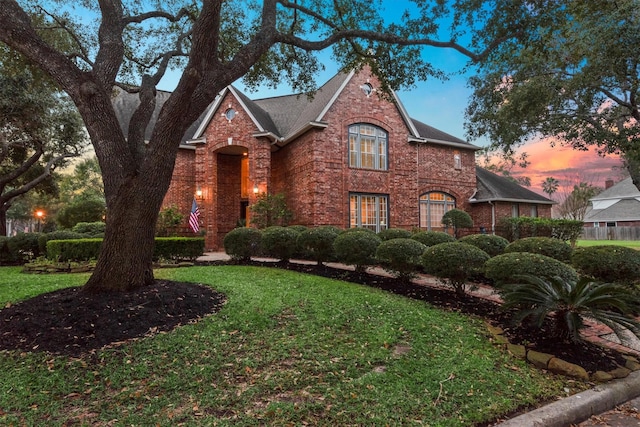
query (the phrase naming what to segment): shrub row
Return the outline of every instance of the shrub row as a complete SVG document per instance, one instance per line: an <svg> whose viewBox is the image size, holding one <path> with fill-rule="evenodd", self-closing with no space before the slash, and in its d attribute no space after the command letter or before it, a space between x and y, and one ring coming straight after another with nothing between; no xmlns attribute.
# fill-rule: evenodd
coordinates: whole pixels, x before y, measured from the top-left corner
<svg viewBox="0 0 640 427"><path fill-rule="evenodd" d="M101 237L84 239L52 240L47 241L47 257L52 260L65 262L70 261L85 261L98 258L102 241ZM155 238L154 257L156 261L161 259L178 261L185 260L194 260L204 253L204 238L166 237L159 237Z"/></svg>
<svg viewBox="0 0 640 427"><path fill-rule="evenodd" d="M528 237L511 242L500 236L482 234L465 236L456 242L452 236L442 232L424 231L410 232L406 230L390 229L377 234L370 230L353 228L343 231L334 227L307 228L299 227L270 227L262 231L249 228L238 228L227 234L224 241L225 251L235 260L245 260L261 255L286 261L294 257L313 260L320 264L329 261L336 261L355 266L357 271L363 271L368 265L377 264L399 277L408 278L420 270L438 276L445 277L444 271L448 271L448 281L458 292L461 280L455 275L462 274L467 278L482 275L496 283L505 283L520 275L525 274L547 277L559 276L564 280L577 280L579 274L599 280L621 283L637 283L640 279L640 252L614 246L579 248L574 251L569 244L559 239L547 237ZM473 246L492 259L477 265L484 256L466 246Z"/></svg>

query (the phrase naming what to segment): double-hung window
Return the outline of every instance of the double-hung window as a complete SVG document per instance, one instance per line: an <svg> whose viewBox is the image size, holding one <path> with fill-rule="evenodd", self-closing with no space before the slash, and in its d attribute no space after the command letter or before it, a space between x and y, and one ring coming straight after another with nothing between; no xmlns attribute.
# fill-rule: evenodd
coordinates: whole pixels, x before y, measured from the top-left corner
<svg viewBox="0 0 640 427"><path fill-rule="evenodd" d="M384 195L370 194L350 194L350 227L354 228L357 227L370 229L377 232L388 228L388 197Z"/></svg>
<svg viewBox="0 0 640 427"><path fill-rule="evenodd" d="M349 137L349 165L353 168L360 168L382 170L388 170L387 151L387 146L388 136L387 132L380 128L369 124L355 124L350 126L348 131Z"/></svg>
<svg viewBox="0 0 640 427"><path fill-rule="evenodd" d="M441 221L444 214L450 210L455 208L455 199L451 196L442 192L430 192L420 196L420 227L430 230L443 228Z"/></svg>

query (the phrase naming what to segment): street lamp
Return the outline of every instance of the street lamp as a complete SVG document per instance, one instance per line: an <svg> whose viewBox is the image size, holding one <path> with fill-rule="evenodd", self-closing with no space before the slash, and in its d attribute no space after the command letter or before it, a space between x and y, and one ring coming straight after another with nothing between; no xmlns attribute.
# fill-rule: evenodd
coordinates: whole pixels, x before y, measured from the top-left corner
<svg viewBox="0 0 640 427"><path fill-rule="evenodd" d="M44 219L45 213L43 210L39 209L35 212L35 215L38 220L38 232L41 232L41 227L42 221L43 217Z"/></svg>

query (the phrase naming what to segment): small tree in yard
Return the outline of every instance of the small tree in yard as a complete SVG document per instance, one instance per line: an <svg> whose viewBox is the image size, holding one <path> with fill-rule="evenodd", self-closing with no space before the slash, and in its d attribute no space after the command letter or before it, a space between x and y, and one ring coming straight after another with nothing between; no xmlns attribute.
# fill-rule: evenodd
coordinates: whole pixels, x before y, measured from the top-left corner
<svg viewBox="0 0 640 427"><path fill-rule="evenodd" d="M443 215L442 224L446 227L452 227L454 231L454 237L458 239L458 230L461 228L468 228L473 227L473 221L470 215L462 210L456 209L451 209Z"/></svg>
<svg viewBox="0 0 640 427"><path fill-rule="evenodd" d="M162 237L177 236L177 227L182 223L184 216L176 205L172 205L162 209L159 213L156 228L156 235Z"/></svg>
<svg viewBox="0 0 640 427"><path fill-rule="evenodd" d="M465 292L466 284L470 278L480 274L486 261L490 258L487 253L476 247L468 244L456 242L450 242L428 247L422 256L422 264L426 273L437 277L445 283L453 288L457 296L464 296Z"/></svg>
<svg viewBox="0 0 640 427"><path fill-rule="evenodd" d="M334 249L336 257L338 261L349 265L354 265L356 272L364 273L367 266L374 263L376 251L382 240L376 234L369 231L359 230L353 231L346 231L337 236L334 242Z"/></svg>
<svg viewBox="0 0 640 427"><path fill-rule="evenodd" d="M419 242L409 238L395 238L383 241L378 247L376 251L376 257L382 264L384 268L397 276L400 280L407 280L413 277L421 264L421 256L427 247Z"/></svg>
<svg viewBox="0 0 640 427"><path fill-rule="evenodd" d="M515 282L500 288L504 309L518 309L513 320L517 323L528 320L539 329L547 317L552 315L554 327L552 332L559 340L581 341L580 331L584 328L584 319L589 318L607 325L619 336L622 331L629 330L640 338L640 326L633 316L640 311L640 301L636 293L625 287L609 283L595 282L588 278L584 278L576 282L557 277L545 278L529 275L518 276Z"/></svg>
<svg viewBox="0 0 640 427"><path fill-rule="evenodd" d="M264 193L258 195L257 201L251 207L252 216L251 219L252 224L258 228L261 229L273 226L287 226L292 217L292 213L287 207L284 194L280 194L272 195Z"/></svg>

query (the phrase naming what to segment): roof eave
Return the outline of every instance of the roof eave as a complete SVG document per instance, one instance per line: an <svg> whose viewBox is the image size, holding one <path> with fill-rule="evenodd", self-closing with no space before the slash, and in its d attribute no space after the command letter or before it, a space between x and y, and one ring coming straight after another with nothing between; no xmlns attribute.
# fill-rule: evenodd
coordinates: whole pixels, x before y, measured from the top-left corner
<svg viewBox="0 0 640 427"><path fill-rule="evenodd" d="M293 133L285 137L280 139L281 145L279 146L283 146L289 143L293 140L297 138L301 135L312 129L324 129L328 127L328 122L312 121L307 123L303 126Z"/></svg>
<svg viewBox="0 0 640 427"><path fill-rule="evenodd" d="M408 142L420 143L427 144L431 143L432 144L443 145L448 146L470 150L477 151L482 149L482 148L472 144L466 143L461 143L450 141L440 140L428 138L416 138L411 136L408 138Z"/></svg>
<svg viewBox="0 0 640 427"><path fill-rule="evenodd" d="M521 203L529 203L538 204L553 205L558 203L554 201L547 201L531 199L504 198L488 198L486 199L481 199L469 200L470 203L477 203L498 202Z"/></svg>

